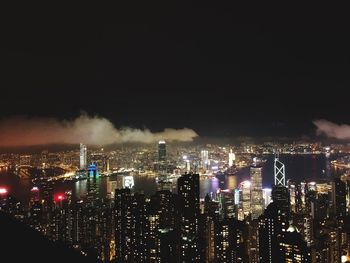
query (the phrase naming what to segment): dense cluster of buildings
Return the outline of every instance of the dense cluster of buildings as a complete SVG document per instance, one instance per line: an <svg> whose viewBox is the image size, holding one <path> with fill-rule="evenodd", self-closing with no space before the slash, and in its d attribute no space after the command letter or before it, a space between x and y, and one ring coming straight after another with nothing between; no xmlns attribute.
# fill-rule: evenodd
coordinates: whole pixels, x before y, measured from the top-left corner
<svg viewBox="0 0 350 263"><path fill-rule="evenodd" d="M110 194L102 198L99 192L99 165L108 170L104 163L88 165L86 145L80 145L79 169L87 172L87 193L84 198L76 199L70 191L55 196L51 185L43 183L31 189L29 206L25 206L14 198L6 188L0 188L0 210L10 214L55 241L62 242L84 254L94 255L103 262L268 262L347 262L350 254L350 226L349 222L350 194L350 177L346 174L321 182L294 182L285 178L284 164L276 156L274 170L275 182L270 190L263 188L262 179L263 162L256 159L249 164L250 179L237 184L234 174L229 173L236 165L237 158L231 150L227 151L225 176L234 181L227 189L218 189L214 195L208 193L204 199L200 199L200 182L201 172L195 173L189 169L187 160L192 158L190 153L179 152L181 165L177 165L169 161L165 142L161 141L158 146L155 169L161 171L173 165L181 170L181 175L177 179L177 191L161 190L149 196L135 192L129 178L124 178L123 183L114 183ZM206 148L198 153L198 171L211 170L209 153ZM214 162L215 166L220 166L219 162ZM96 157L96 161L105 158Z"/></svg>

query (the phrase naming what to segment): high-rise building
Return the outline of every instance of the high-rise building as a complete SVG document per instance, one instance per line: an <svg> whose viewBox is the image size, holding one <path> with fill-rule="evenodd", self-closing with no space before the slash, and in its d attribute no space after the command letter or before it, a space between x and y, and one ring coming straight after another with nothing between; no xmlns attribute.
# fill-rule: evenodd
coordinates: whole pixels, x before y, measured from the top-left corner
<svg viewBox="0 0 350 263"><path fill-rule="evenodd" d="M177 241L177 236L175 231L173 229L169 228L164 228L166 229L160 229L158 230L159 242L158 262L161 263L174 263L178 262L177 244L176 239Z"/></svg>
<svg viewBox="0 0 350 263"><path fill-rule="evenodd" d="M311 263L311 252L303 238L301 234L297 232L296 228L292 226L290 226L287 230L286 232L280 240L280 252L282 257L282 261L279 262L305 263Z"/></svg>
<svg viewBox="0 0 350 263"><path fill-rule="evenodd" d="M252 219L256 219L263 213L264 205L263 195L262 186L262 166L256 165L255 166L251 166L250 171L251 181L250 179L251 185L251 207Z"/></svg>
<svg viewBox="0 0 350 263"><path fill-rule="evenodd" d="M85 145L81 143L80 144L80 169L86 169L87 165L87 149L86 145Z"/></svg>
<svg viewBox="0 0 350 263"><path fill-rule="evenodd" d="M198 227L199 213L200 212L199 205L200 205L199 198L199 174L183 174L178 180L178 193L180 200L181 207L180 212L180 233L181 237L180 244L180 262L200 262L199 239Z"/></svg>
<svg viewBox="0 0 350 263"><path fill-rule="evenodd" d="M346 216L346 183L341 180L340 178L335 178L333 182L332 193L334 208L334 212L338 220L344 220Z"/></svg>
<svg viewBox="0 0 350 263"><path fill-rule="evenodd" d="M236 158L235 155L236 154L232 152L232 149L230 149L229 158L229 167L233 166L234 163Z"/></svg>
<svg viewBox="0 0 350 263"><path fill-rule="evenodd" d="M279 185L286 186L285 177L285 166L279 159L279 157L278 154L274 161L274 183L275 185Z"/></svg>
<svg viewBox="0 0 350 263"><path fill-rule="evenodd" d="M234 219L223 219L225 220L215 221L214 224L215 242L214 240L215 248L215 256L216 262L233 262L231 263L240 262L246 262L245 257L242 252L245 250L241 249L243 245L242 230L240 227L240 222Z"/></svg>
<svg viewBox="0 0 350 263"><path fill-rule="evenodd" d="M282 185L273 185L272 190L272 201L277 204L282 213L289 219L290 215L290 198L288 188Z"/></svg>
<svg viewBox="0 0 350 263"><path fill-rule="evenodd" d="M88 175L91 179L91 177L95 178L100 176L99 175L98 169L96 165L97 164L91 163L88 168Z"/></svg>
<svg viewBox="0 0 350 263"><path fill-rule="evenodd" d="M234 192L231 190L228 189L224 190L220 190L220 192L218 193L219 199L220 204L221 202L221 217L224 218L236 218L236 209L234 197Z"/></svg>
<svg viewBox="0 0 350 263"><path fill-rule="evenodd" d="M270 188L264 188L263 191L264 207L264 209L266 209L268 205L272 202L272 196L271 198L272 189Z"/></svg>
<svg viewBox="0 0 350 263"><path fill-rule="evenodd" d="M202 169L206 170L208 169L209 161L209 155L208 150L202 150L201 153L201 163Z"/></svg>
<svg viewBox="0 0 350 263"><path fill-rule="evenodd" d="M134 230L133 232L132 204L132 195L130 189L117 189L115 195L115 227L116 225L115 233L116 255L118 261L123 262L130 262L132 258L133 252L132 243Z"/></svg>
<svg viewBox="0 0 350 263"><path fill-rule="evenodd" d="M241 202L240 209L241 207L242 215L239 214L239 219L242 220L246 217L251 213L251 182L249 181L243 181L240 186L241 190L240 192L241 196L240 198Z"/></svg>
<svg viewBox="0 0 350 263"><path fill-rule="evenodd" d="M158 161L165 161L166 159L166 142L164 141L159 141L158 146Z"/></svg>
<svg viewBox="0 0 350 263"><path fill-rule="evenodd" d="M290 204L291 210L292 212L296 212L296 186L294 182L290 181L288 181L288 187L290 199Z"/></svg>
<svg viewBox="0 0 350 263"><path fill-rule="evenodd" d="M280 249L280 241L288 227L288 220L281 211L276 202L271 202L265 210L263 215L259 218L259 257L261 263L265 263L284 262Z"/></svg>

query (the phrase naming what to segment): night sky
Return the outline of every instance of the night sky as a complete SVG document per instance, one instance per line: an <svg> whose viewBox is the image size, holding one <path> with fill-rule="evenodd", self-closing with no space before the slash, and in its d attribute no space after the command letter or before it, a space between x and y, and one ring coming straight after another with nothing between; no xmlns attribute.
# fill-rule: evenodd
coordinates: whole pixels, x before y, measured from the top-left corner
<svg viewBox="0 0 350 263"><path fill-rule="evenodd" d="M189 3L182 5L161 4L108 7L51 7L44 11L36 7L10 10L2 17L0 53L1 76L0 80L1 90L0 117L5 118L15 115L42 116L62 119L78 117L81 110L110 119L116 126L149 127L153 132L167 128L192 128L201 136L292 136L315 135L313 120L323 118L336 123L350 123L349 98L346 93L350 82L349 66L350 58L349 16L343 7L278 7L279 11L273 11L277 7L259 6L246 8L220 5L200 6Z"/></svg>

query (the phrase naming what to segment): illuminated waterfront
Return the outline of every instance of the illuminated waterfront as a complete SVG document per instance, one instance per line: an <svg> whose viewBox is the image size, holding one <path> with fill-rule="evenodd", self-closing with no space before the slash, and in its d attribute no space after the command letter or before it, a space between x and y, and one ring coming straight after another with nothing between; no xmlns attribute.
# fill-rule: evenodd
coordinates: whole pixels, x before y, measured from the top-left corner
<svg viewBox="0 0 350 263"><path fill-rule="evenodd" d="M280 158L286 165L286 177L295 181L305 180L310 181L314 181L331 178L331 173L336 171L330 165L330 159L328 159L322 154L316 155L281 155ZM202 199L208 193L215 193L217 189L236 188L239 183L250 178L248 166L237 173L237 176L226 176L222 174L217 175L217 177L209 178L202 177L200 181L200 195ZM29 194L30 190L33 185L29 178L21 178L17 176L10 170L3 167L0 171L0 181L1 185L7 185L14 195L26 204L29 199ZM135 184L134 188L135 192L143 193L148 196L154 194L159 189L154 176L140 175L134 175ZM58 193L70 190L77 199L86 196L86 180L80 180L76 182L57 183L54 187L54 192ZM262 175L263 179L263 187L270 188L273 182L273 155L269 155L263 169ZM99 177L100 197L105 197L108 177ZM176 180L173 180L173 184L172 188L176 193Z"/></svg>

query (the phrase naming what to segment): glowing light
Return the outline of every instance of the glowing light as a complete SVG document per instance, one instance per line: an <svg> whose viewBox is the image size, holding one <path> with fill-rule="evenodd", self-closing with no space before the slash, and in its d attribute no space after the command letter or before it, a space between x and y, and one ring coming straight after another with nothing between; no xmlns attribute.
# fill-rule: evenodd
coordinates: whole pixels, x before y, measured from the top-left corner
<svg viewBox="0 0 350 263"><path fill-rule="evenodd" d="M183 155L183 160L187 160L188 156L187 158L187 155Z"/></svg>
<svg viewBox="0 0 350 263"><path fill-rule="evenodd" d="M35 187L32 188L31 191L39 191L39 188L35 186Z"/></svg>
<svg viewBox="0 0 350 263"><path fill-rule="evenodd" d="M251 182L247 180L248 181L244 181L240 184L242 184L242 186L246 187L250 187L251 186Z"/></svg>
<svg viewBox="0 0 350 263"><path fill-rule="evenodd" d="M0 194L7 194L8 192L9 191L5 188L1 187L0 190Z"/></svg>
<svg viewBox="0 0 350 263"><path fill-rule="evenodd" d="M57 194L55 197L55 201L58 202L56 201L60 201L64 200L64 195L62 194Z"/></svg>

